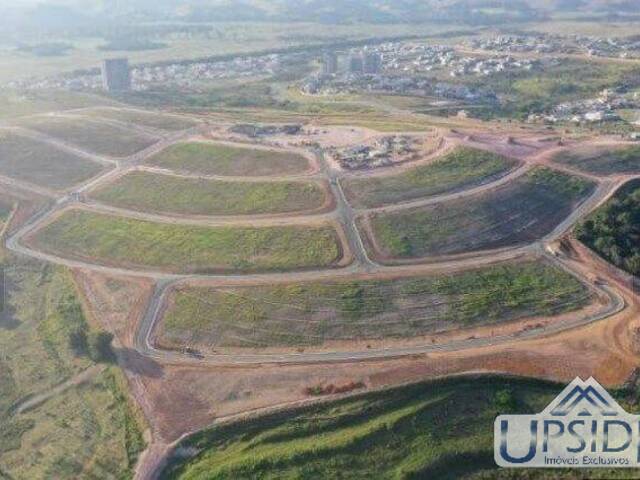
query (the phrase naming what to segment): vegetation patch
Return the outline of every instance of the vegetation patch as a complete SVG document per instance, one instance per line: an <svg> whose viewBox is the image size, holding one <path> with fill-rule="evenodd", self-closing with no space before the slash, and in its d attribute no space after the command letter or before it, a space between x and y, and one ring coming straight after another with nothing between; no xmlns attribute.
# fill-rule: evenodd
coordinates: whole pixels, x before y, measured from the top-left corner
<svg viewBox="0 0 640 480"><path fill-rule="evenodd" d="M176 348L187 345L226 347L253 347L317 345L330 340L374 339L391 337L406 338L459 328L502 322L539 315L552 315L577 309L589 302L591 297L587 288L570 275L542 261L500 266L445 276L408 278L380 281L359 281L332 283L305 283L239 288L207 288L183 287L175 291L160 328L159 342L166 347Z"/></svg>
<svg viewBox="0 0 640 480"><path fill-rule="evenodd" d="M225 272L249 272L312 268L331 265L341 260L342 252L337 234L332 226L284 226L259 228L247 227L201 227L158 223L89 212L82 210L68 210L53 222L39 230L31 239L37 248L73 258L86 259L110 265L125 266L136 268L156 268L174 272L188 273Z"/></svg>
<svg viewBox="0 0 640 480"><path fill-rule="evenodd" d="M593 190L595 185L591 182L546 168L536 168L517 180L491 191L468 198L444 202L431 206L410 209L400 212L375 214L370 217L373 234L382 251L378 253L386 257L410 258L453 254L518 245L535 241L549 233L571 213Z"/></svg>
<svg viewBox="0 0 640 480"><path fill-rule="evenodd" d="M92 193L93 197L103 202L121 207L152 212L204 215L259 214L296 212L320 209L326 201L327 191L319 183L299 181L265 182L233 182L188 178L139 171L135 171L119 178L115 182Z"/></svg>
<svg viewBox="0 0 640 480"><path fill-rule="evenodd" d="M635 180L628 183L617 192L615 196L593 213L583 222L576 227L577 238L610 262L634 275L640 277L640 180Z"/></svg>
<svg viewBox="0 0 640 480"><path fill-rule="evenodd" d="M199 174L235 176L258 176L300 174L306 172L309 168L309 161L299 154L240 147L234 147L218 144L199 142L190 142L188 143L181 143L171 146L149 160L152 165L173 170Z"/></svg>
<svg viewBox="0 0 640 480"><path fill-rule="evenodd" d="M98 163L77 156L39 141L6 132L0 132L0 174L23 181L54 189L63 189L82 182L100 173L104 167Z"/></svg>
<svg viewBox="0 0 640 480"><path fill-rule="evenodd" d="M554 160L559 163L571 166L590 173L606 175L607 174L631 174L640 172L640 146L632 146L630 147L617 148L603 147L584 147L561 152L555 156Z"/></svg>
<svg viewBox="0 0 640 480"><path fill-rule="evenodd" d="M397 175L346 178L342 183L349 201L355 206L369 208L436 195L490 182L516 166L518 162L490 152L471 148L461 147L428 164L410 169Z"/></svg>
<svg viewBox="0 0 640 480"><path fill-rule="evenodd" d="M44 134L72 144L97 154L118 157L124 157L132 155L156 143L158 139L153 136L143 134L126 127L103 122L94 119L78 117L38 117L22 121L21 125Z"/></svg>
<svg viewBox="0 0 640 480"><path fill-rule="evenodd" d="M145 447L141 432L145 427L139 412L127 396L126 378L116 367L107 365L81 385L73 386L20 413L17 407L26 400L50 392L56 386L73 378L88 368L95 367L95 361L88 355L77 350L74 338L80 333L90 339L102 334L85 318L68 271L37 262L12 259L3 265L6 299L0 317L0 450L0 478L131 478L137 457Z"/></svg>
<svg viewBox="0 0 640 480"><path fill-rule="evenodd" d="M522 414L541 411L565 386L536 380L522 380L500 377L467 377L434 381L377 392L209 428L182 441L178 447L199 452L191 457L174 458L160 478L181 480L274 478L375 479L507 479L520 478L561 479L572 477L571 471L558 469L528 470L499 469L495 464L493 454L493 422L499 414ZM584 478L628 478L629 472L620 470L595 469L584 473ZM628 405L625 392L613 392L626 409L637 412L637 407Z"/></svg>

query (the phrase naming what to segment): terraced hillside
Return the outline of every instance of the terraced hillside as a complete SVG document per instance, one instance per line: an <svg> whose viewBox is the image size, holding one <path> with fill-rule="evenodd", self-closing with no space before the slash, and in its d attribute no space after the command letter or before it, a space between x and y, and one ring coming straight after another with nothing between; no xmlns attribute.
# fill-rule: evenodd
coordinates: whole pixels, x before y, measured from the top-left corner
<svg viewBox="0 0 640 480"><path fill-rule="evenodd" d="M175 458L163 474L162 479L194 480L215 479L271 479L294 478L358 479L362 478L391 479L441 479L445 480L472 479L567 479L567 470L528 470L498 469L493 461L493 422L498 414L539 412L561 391L564 386L536 380L518 380L499 377L479 377L435 381L378 392L318 405L213 427L196 434L181 442L180 447L196 453L191 458ZM582 471L577 478L603 479L630 478L627 469ZM625 393L617 392L618 399L623 400Z"/></svg>
<svg viewBox="0 0 640 480"><path fill-rule="evenodd" d="M54 189L64 189L84 181L100 173L105 167L98 163L75 155L42 142L8 132L0 131L0 174L19 180Z"/></svg>
<svg viewBox="0 0 640 480"><path fill-rule="evenodd" d="M370 218L371 229L369 243L376 246L373 250L379 258L413 258L463 253L529 243L545 236L567 217L593 190L594 183L545 168L536 168L517 180L482 194L429 206L388 213L375 213Z"/></svg>
<svg viewBox="0 0 640 480"><path fill-rule="evenodd" d="M210 215L257 214L269 214L300 212L320 209L329 202L327 189L318 183L299 181L261 182L230 182L190 178L139 171L134 171L93 192L91 196L104 203L130 209L158 213Z"/></svg>
<svg viewBox="0 0 640 480"><path fill-rule="evenodd" d="M518 165L517 161L486 151L464 147L460 147L450 153L427 164L409 169L399 174L379 176L347 177L342 183L347 199L356 207L371 208L455 191L489 182L506 173Z"/></svg>
<svg viewBox="0 0 640 480"><path fill-rule="evenodd" d="M180 273L205 272L247 272L310 268L331 266L342 260L343 252L336 232L332 226L290 226L257 228L249 227L205 227L157 223L73 209L65 212L55 220L36 232L29 241L36 248L68 257L108 265L135 268L151 268Z"/></svg>
<svg viewBox="0 0 640 480"><path fill-rule="evenodd" d="M43 116L41 117L31 117L27 120L20 121L20 125L76 146L93 153L115 157L125 157L136 153L156 143L157 138L130 128L83 117L57 117Z"/></svg>
<svg viewBox="0 0 640 480"><path fill-rule="evenodd" d="M425 334L512 320L539 315L551 315L577 309L590 302L591 295L588 289L570 275L543 262L533 262L500 266L446 276L329 283L309 283L239 288L211 288L183 287L173 293L169 308L159 330L158 342L163 346L173 348L189 345L224 347L253 347L317 345L327 341L384 338L411 338Z"/></svg>
<svg viewBox="0 0 640 480"><path fill-rule="evenodd" d="M640 173L640 146L620 147L616 148L612 147L599 147L587 146L577 148L557 154L554 158L556 162L574 167L589 173L605 175L610 174L625 174Z"/></svg>
<svg viewBox="0 0 640 480"><path fill-rule="evenodd" d="M288 152L274 151L224 145L220 144L199 142L184 142L173 145L151 158L148 163L152 165L181 172L203 175L244 176L257 176L301 174L309 170L309 163L307 159L300 155Z"/></svg>

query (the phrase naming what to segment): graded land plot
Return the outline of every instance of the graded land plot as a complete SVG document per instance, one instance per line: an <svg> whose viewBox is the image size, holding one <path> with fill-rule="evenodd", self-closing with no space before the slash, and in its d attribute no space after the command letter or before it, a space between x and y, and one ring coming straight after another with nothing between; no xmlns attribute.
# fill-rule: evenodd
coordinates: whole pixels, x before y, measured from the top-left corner
<svg viewBox="0 0 640 480"><path fill-rule="evenodd" d="M383 258L414 258L463 253L519 245L537 240L548 234L568 216L594 189L594 183L546 168L536 168L514 181L490 191L467 198L440 203L436 205L409 209L399 212L372 214L370 220L371 232L367 231L369 243L373 245L376 254Z"/></svg>
<svg viewBox="0 0 640 480"><path fill-rule="evenodd" d="M169 147L151 158L148 163L163 168L189 173L207 175L238 176L260 176L302 174L310 170L309 161L299 154L272 150L257 149L202 142L183 142Z"/></svg>
<svg viewBox="0 0 640 480"><path fill-rule="evenodd" d="M40 141L6 132L0 131L0 174L15 179L54 189L64 189L89 179L104 170L104 166L99 163L80 157Z"/></svg>
<svg viewBox="0 0 640 480"><path fill-rule="evenodd" d="M92 117L109 119L136 124L145 127L168 131L179 131L188 129L197 125L197 121L188 117L159 112L125 109L118 108L98 107L77 112L79 115Z"/></svg>
<svg viewBox="0 0 640 480"><path fill-rule="evenodd" d="M29 240L37 248L67 257L114 266L133 268L151 268L180 273L233 272L247 272L318 268L334 265L342 259L343 253L340 240L334 228L326 224L318 226L237 227L205 227L158 223L91 212L85 210L73 209L65 212L56 219L33 234Z"/></svg>
<svg viewBox="0 0 640 480"><path fill-rule="evenodd" d="M615 195L578 225L575 232L578 239L591 248L608 261L619 267L640 278L640 180L632 180L623 186Z"/></svg>
<svg viewBox="0 0 640 480"><path fill-rule="evenodd" d="M141 412L128 397L126 379L110 358L99 358L91 345L100 332L84 314L68 271L36 262L10 259L3 264L6 295L0 321L0 478L23 479L82 478L131 478L138 456L145 447L142 431L146 428ZM82 383L73 381L88 372L92 373ZM66 381L72 383L67 389L55 390Z"/></svg>
<svg viewBox="0 0 640 480"><path fill-rule="evenodd" d="M469 187L485 184L500 177L518 165L517 161L486 151L464 147L460 147L428 164L412 168L395 175L348 177L341 182L349 202L359 208L373 208L388 204L397 203L459 190Z"/></svg>
<svg viewBox="0 0 640 480"><path fill-rule="evenodd" d="M328 203L328 190L318 183L301 181L261 182L242 182L187 178L141 171L134 171L93 192L91 196L99 201L120 207L158 213L205 215L262 214L288 213L318 210Z"/></svg>
<svg viewBox="0 0 640 480"><path fill-rule="evenodd" d="M413 338L421 335L514 320L541 315L555 315L580 308L590 302L591 292L575 278L543 261L531 261L487 268L444 276L419 277L378 280L306 283L233 288L180 287L173 292L157 338L158 344L166 348L179 348L189 344L201 347L264 347L318 345L328 341L392 338Z"/></svg>
<svg viewBox="0 0 640 480"><path fill-rule="evenodd" d="M40 116L21 121L20 125L96 154L117 157L124 157L132 155L152 145L158 141L157 137L141 133L126 127L103 122L98 120L80 117L66 117Z"/></svg>
<svg viewBox="0 0 640 480"><path fill-rule="evenodd" d="M195 452L190 456L174 456L160 477L166 480L313 478L334 479L376 478L381 480L404 479L535 479L559 480L568 478L566 469L518 470L497 468L494 459L494 421L499 414L522 414L542 411L565 386L540 380L487 376L465 377L430 381L279 412L210 427L185 439L178 444L178 452ZM601 479L629 479L629 471L602 468L583 471L578 478ZM630 393L619 388L610 392L628 411L637 412L637 405L629 405Z"/></svg>
<svg viewBox="0 0 640 480"><path fill-rule="evenodd" d="M627 174L640 173L640 146L617 147L595 146L584 146L561 152L554 156L554 161L558 163L570 166L589 173L600 175L617 174Z"/></svg>

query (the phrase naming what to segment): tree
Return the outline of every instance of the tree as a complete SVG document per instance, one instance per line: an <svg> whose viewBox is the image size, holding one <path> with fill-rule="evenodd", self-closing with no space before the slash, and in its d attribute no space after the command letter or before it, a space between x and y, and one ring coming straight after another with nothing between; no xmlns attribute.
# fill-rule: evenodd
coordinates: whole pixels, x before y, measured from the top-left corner
<svg viewBox="0 0 640 480"><path fill-rule="evenodd" d="M113 338L113 334L106 332L99 332L97 333L91 333L89 337L88 346L89 355L92 360L98 363L115 363L115 354L111 345Z"/></svg>

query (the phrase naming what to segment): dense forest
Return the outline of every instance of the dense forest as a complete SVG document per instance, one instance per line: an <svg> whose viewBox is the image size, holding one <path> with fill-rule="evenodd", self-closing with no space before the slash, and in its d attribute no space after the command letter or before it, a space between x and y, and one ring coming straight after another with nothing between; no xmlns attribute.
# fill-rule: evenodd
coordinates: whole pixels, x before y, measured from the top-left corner
<svg viewBox="0 0 640 480"><path fill-rule="evenodd" d="M578 239L585 243L613 264L635 275L640 277L640 180L634 180L627 184L609 201L578 226L576 232Z"/></svg>

